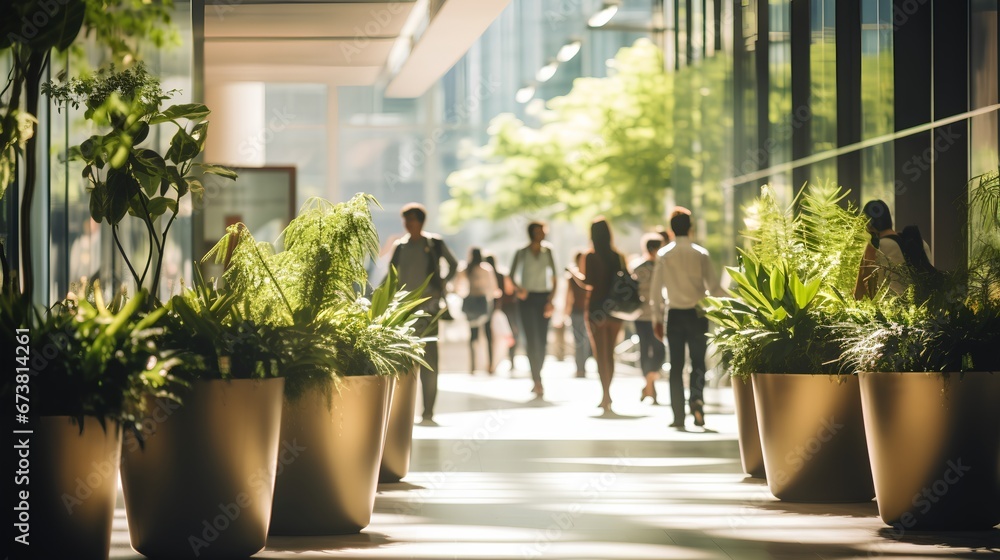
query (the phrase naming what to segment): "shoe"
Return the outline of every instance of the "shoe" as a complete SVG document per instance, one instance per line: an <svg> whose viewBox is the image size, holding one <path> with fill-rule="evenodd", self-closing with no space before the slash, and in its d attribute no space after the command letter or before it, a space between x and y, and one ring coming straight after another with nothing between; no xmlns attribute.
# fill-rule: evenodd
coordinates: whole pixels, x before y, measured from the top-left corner
<svg viewBox="0 0 1000 560"><path fill-rule="evenodd" d="M675 421L669 425L669 427L674 428L684 428L685 426L684 422L679 422Z"/></svg>
<svg viewBox="0 0 1000 560"><path fill-rule="evenodd" d="M532 389L532 392L535 393L538 398L539 398L543 397L544 393L544 389L540 383L536 383Z"/></svg>
<svg viewBox="0 0 1000 560"><path fill-rule="evenodd" d="M440 426L433 419L433 418L428 416L424 416L419 424L419 425L424 426Z"/></svg>
<svg viewBox="0 0 1000 560"><path fill-rule="evenodd" d="M658 405L656 389L654 387L650 388L643 388L641 397L640 402L644 401L646 397L651 397L653 405Z"/></svg>
<svg viewBox="0 0 1000 560"><path fill-rule="evenodd" d="M705 421L703 408L704 404L702 400L698 400L691 403L691 411L694 418L694 425L701 427L705 426Z"/></svg>

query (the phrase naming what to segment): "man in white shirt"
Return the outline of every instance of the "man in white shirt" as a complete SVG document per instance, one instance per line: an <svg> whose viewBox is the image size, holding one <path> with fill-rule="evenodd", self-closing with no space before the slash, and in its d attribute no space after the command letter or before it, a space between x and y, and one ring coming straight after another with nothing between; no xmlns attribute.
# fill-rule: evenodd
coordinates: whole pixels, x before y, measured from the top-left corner
<svg viewBox="0 0 1000 560"><path fill-rule="evenodd" d="M529 244L516 252L510 274L519 303L521 320L526 343L526 349L534 384L533 391L539 399L544 395L541 378L541 372L546 352L547 336L549 321L553 311L553 299L557 284L557 274L551 246L543 241L546 234L545 225L541 222L531 222L528 227Z"/></svg>
<svg viewBox="0 0 1000 560"><path fill-rule="evenodd" d="M454 277L457 271L457 261L439 235L423 231L426 214L425 208L416 202L403 206L401 214L407 234L396 241L391 262L397 269L401 288L416 289L430 276L430 281L423 295L429 299L420 307L432 317L438 313L447 283ZM434 425L433 414L437 390L438 348L436 339L426 342L424 360L431 368L420 366L420 381L423 399L423 424ZM428 319L422 319L416 323L416 329L419 334L426 328ZM447 272L442 276L440 262L443 258L447 263ZM437 324L426 336L437 337Z"/></svg>
<svg viewBox="0 0 1000 560"><path fill-rule="evenodd" d="M678 206L671 215L670 224L676 239L658 252L650 287L650 302L655 336L662 341L664 334L664 313L666 309L666 333L671 367L669 381L674 420L670 427L683 428L685 424L683 375L686 347L691 357L689 406L696 426L704 426L704 401L703 397L708 322L698 303L708 294L725 296L706 249L692 242L690 235L692 224L690 211Z"/></svg>

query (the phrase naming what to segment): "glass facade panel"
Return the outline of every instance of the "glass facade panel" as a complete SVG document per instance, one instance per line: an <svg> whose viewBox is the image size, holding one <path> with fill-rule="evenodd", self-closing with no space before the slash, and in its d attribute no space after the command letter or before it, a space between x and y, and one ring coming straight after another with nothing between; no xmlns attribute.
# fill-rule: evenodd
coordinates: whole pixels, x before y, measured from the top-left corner
<svg viewBox="0 0 1000 560"><path fill-rule="evenodd" d="M836 4L834 0L811 0L810 11L811 20L810 37L810 106L808 112L796 106L795 120L798 127L803 114L809 115L811 138L810 152L814 154L832 150L837 147L836 18ZM810 180L820 183L837 182L837 158L830 158L810 166Z"/></svg>
<svg viewBox="0 0 1000 560"><path fill-rule="evenodd" d="M769 105L770 147L764 146L768 149L770 165L792 161L791 143L794 112L792 105L791 25L791 9L790 0L769 0ZM772 175L768 181L783 202L790 202L792 195L791 172Z"/></svg>
<svg viewBox="0 0 1000 560"><path fill-rule="evenodd" d="M862 140L894 133L894 95L893 8L892 0L862 0L862 26L861 77L862 111ZM861 200L882 199L893 209L895 201L894 149L892 141L862 150L862 171Z"/></svg>

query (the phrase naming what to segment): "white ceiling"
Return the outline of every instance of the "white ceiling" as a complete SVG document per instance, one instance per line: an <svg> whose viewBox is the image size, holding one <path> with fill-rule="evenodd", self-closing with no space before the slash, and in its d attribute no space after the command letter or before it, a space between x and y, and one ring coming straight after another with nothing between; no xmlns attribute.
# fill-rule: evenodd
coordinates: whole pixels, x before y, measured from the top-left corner
<svg viewBox="0 0 1000 560"><path fill-rule="evenodd" d="M415 97L421 95L459 59L511 0L418 0L387 2L330 0L304 3L258 0L209 0L205 7L205 70L208 81L295 81L325 83L331 85L387 85L387 95L395 97Z"/></svg>

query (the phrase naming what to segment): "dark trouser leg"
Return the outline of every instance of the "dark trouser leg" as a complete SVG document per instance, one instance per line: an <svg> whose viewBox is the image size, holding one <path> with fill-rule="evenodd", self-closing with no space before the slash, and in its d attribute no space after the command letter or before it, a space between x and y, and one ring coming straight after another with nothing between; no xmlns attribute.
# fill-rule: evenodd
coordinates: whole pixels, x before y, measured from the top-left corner
<svg viewBox="0 0 1000 560"><path fill-rule="evenodd" d="M662 345L654 336L652 324L650 321L635 321L634 324L639 340L641 369L644 375L654 372L659 370L662 363L662 357L660 363L654 362L657 355L655 346ZM662 349L659 354L662 355Z"/></svg>
<svg viewBox="0 0 1000 560"><path fill-rule="evenodd" d="M667 315L666 336L669 346L671 370L669 378L671 406L674 417L674 423L682 424L685 418L684 403L683 371L685 366L686 324L685 310L669 310Z"/></svg>
<svg viewBox="0 0 1000 560"><path fill-rule="evenodd" d="M547 301L547 292L528 293L527 299L522 302L521 309L521 315L524 328L527 347L527 352L533 380L537 383L541 383L541 372L546 352L548 324L549 320L544 317L544 308Z"/></svg>
<svg viewBox="0 0 1000 560"><path fill-rule="evenodd" d="M692 371L690 377L690 389L689 402L694 410L696 401L700 405L704 400L703 394L705 383L706 364L705 357L707 346L706 334L708 330L708 321L706 317L696 317L691 320L687 338L692 364Z"/></svg>
<svg viewBox="0 0 1000 560"><path fill-rule="evenodd" d="M511 302L504 305L503 312L508 322L509 327L511 331L512 341L509 351L509 358L513 367L514 359L518 342L522 328L519 311L520 307L519 302Z"/></svg>
<svg viewBox="0 0 1000 560"><path fill-rule="evenodd" d="M479 337L479 327L470 327L470 341L469 345L470 355L470 373L475 373L476 351L476 342Z"/></svg>
<svg viewBox="0 0 1000 560"><path fill-rule="evenodd" d="M489 313L486 321L482 328L485 335L487 350L487 370L489 373L493 373L493 366L494 362L493 357L493 339L491 322L492 318L492 312Z"/></svg>
<svg viewBox="0 0 1000 560"><path fill-rule="evenodd" d="M420 372L420 379L423 401L423 418L428 419L432 419L437 390L438 344L436 341L426 342L425 353L425 360L432 368L421 366Z"/></svg>

